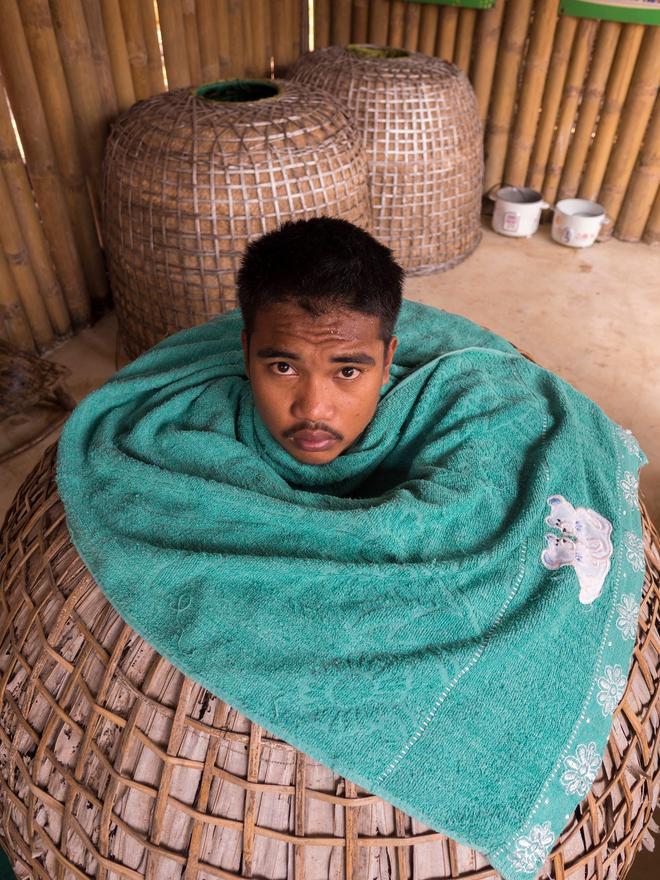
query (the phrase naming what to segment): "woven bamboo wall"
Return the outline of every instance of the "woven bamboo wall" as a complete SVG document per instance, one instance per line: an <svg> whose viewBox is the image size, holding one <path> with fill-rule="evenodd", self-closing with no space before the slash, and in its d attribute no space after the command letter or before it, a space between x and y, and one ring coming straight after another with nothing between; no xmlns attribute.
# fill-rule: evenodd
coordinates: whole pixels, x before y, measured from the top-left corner
<svg viewBox="0 0 660 880"><path fill-rule="evenodd" d="M99 174L109 122L136 101L169 88L240 76L279 76L301 52L306 16L306 0L0 0L0 336L25 350L45 352L105 311L109 296L99 225Z"/></svg>
<svg viewBox="0 0 660 880"><path fill-rule="evenodd" d="M389 0L315 0L314 37L317 48L335 43L372 42L429 53L453 61L469 75L476 92L485 129L485 190L499 183L527 185L541 191L548 202L575 196L598 200L616 221L615 236L627 241L660 242L660 27L594 21L558 15L559 0L497 0L494 9L482 10Z"/></svg>

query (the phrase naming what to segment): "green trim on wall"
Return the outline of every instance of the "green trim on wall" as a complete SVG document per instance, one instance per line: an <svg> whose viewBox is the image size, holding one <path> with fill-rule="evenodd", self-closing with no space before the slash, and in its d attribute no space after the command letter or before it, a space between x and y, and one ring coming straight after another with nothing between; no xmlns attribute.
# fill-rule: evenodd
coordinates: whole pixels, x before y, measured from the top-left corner
<svg viewBox="0 0 660 880"><path fill-rule="evenodd" d="M660 25L660 2L655 0L615 0L566 0L561 0L560 12L577 17L633 23Z"/></svg>
<svg viewBox="0 0 660 880"><path fill-rule="evenodd" d="M496 0L406 0L406 2L418 2L430 4L449 6L470 8L483 9L494 7Z"/></svg>

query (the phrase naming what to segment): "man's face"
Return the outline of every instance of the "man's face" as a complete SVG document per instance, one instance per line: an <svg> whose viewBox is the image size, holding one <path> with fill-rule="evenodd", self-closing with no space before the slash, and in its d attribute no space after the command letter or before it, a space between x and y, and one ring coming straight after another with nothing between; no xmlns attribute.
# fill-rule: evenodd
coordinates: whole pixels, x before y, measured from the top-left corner
<svg viewBox="0 0 660 880"><path fill-rule="evenodd" d="M324 464L333 460L354 443L372 419L379 400L381 387L389 381L389 370L396 345L394 337L386 347L380 335L380 318L349 310L332 310L316 318L292 302L280 302L258 312L249 344L244 331L242 337L246 368L258 413L274 438L298 461L309 464Z"/></svg>

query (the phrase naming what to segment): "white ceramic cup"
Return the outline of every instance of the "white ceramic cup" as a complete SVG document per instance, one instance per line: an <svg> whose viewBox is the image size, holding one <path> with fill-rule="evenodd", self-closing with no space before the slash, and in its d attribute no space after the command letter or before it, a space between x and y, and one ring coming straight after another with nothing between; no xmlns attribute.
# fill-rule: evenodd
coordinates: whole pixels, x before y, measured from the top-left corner
<svg viewBox="0 0 660 880"><path fill-rule="evenodd" d="M526 187L505 186L489 192L489 197L495 201L495 205L492 220L493 229L500 234L515 237L529 237L537 231L542 209L550 207L548 203L543 200L541 193Z"/></svg>
<svg viewBox="0 0 660 880"><path fill-rule="evenodd" d="M601 204L585 199L575 198L562 200L555 204L551 233L553 240L566 246L580 248L591 246L597 238L603 225L610 220Z"/></svg>

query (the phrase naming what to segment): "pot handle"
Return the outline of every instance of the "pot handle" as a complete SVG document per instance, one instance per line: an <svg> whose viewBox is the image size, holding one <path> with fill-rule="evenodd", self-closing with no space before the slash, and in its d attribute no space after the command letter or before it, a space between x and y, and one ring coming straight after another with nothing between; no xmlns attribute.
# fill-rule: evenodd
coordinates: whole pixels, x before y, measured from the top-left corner
<svg viewBox="0 0 660 880"><path fill-rule="evenodd" d="M596 238L597 243L609 240L612 237L615 220L607 214L605 214L602 220L600 230Z"/></svg>
<svg viewBox="0 0 660 880"><path fill-rule="evenodd" d="M497 192L502 186L501 182L492 186L486 193L486 197L492 201L495 202L497 198Z"/></svg>
<svg viewBox="0 0 660 880"><path fill-rule="evenodd" d="M553 209L554 211L554 205L542 199L541 204L541 209Z"/></svg>

